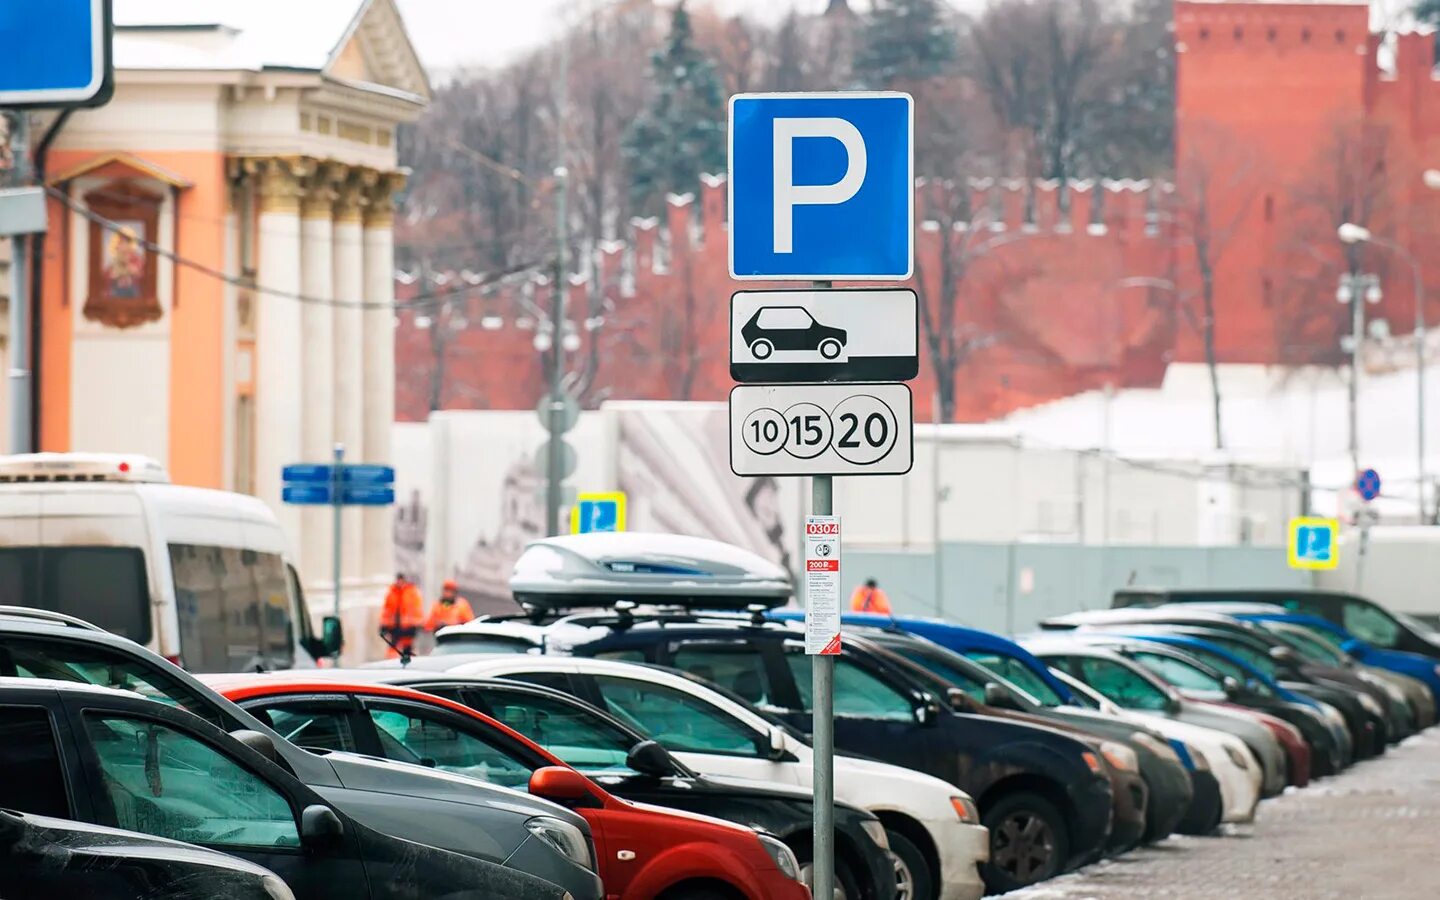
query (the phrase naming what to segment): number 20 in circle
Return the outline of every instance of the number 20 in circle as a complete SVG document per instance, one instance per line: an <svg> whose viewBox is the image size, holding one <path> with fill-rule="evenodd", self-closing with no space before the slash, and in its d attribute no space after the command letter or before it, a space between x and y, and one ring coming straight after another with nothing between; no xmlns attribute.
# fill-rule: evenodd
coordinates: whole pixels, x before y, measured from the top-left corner
<svg viewBox="0 0 1440 900"><path fill-rule="evenodd" d="M878 398L868 395L852 395L837 405L831 415L834 426L833 446L837 454L846 461L858 465L871 465L886 457L894 446L898 436L898 426L894 412Z"/></svg>

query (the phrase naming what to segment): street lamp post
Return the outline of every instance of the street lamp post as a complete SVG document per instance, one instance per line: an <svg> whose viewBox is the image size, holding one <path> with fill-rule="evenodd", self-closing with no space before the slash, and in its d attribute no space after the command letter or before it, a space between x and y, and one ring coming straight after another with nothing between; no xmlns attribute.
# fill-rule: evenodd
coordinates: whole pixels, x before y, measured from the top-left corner
<svg viewBox="0 0 1440 900"><path fill-rule="evenodd" d="M1367 228L1347 222L1336 231L1340 240L1347 245L1366 243L1383 248L1397 255L1410 266L1413 278L1413 293L1415 312L1415 330L1417 390L1417 502L1419 514L1418 523L1424 525L1426 521L1425 489L1426 485L1426 328L1423 273L1420 264L1410 252L1396 242L1375 235ZM1426 172L1425 182L1440 187L1440 171ZM1358 331L1355 351L1358 359Z"/></svg>

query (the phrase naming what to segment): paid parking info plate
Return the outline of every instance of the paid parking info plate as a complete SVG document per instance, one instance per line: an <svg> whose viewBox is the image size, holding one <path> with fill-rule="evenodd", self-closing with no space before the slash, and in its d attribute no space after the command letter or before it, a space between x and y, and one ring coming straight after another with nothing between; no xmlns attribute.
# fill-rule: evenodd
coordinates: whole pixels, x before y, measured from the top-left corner
<svg viewBox="0 0 1440 900"><path fill-rule="evenodd" d="M743 383L851 382L889 382L913 380L919 372L917 296L909 289L817 290L740 291L732 295L730 370L733 379Z"/></svg>
<svg viewBox="0 0 1440 900"><path fill-rule="evenodd" d="M898 475L910 472L913 461L912 394L906 384L811 384L803 385L744 385L733 388L729 398L731 471L740 476L871 475Z"/></svg>

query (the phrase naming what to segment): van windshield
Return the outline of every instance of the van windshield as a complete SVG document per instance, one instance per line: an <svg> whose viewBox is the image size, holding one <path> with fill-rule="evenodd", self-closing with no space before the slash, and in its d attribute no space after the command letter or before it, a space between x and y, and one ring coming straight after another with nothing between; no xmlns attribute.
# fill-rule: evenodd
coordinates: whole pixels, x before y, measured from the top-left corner
<svg viewBox="0 0 1440 900"><path fill-rule="evenodd" d="M238 548L172 543L169 548L173 576L182 663L189 670L199 672L230 672L288 668L294 665L294 628L288 573L282 556Z"/></svg>
<svg viewBox="0 0 1440 900"><path fill-rule="evenodd" d="M0 547L0 604L42 609L72 615L142 644L150 642L152 635L148 585L143 552L137 548L105 546L66 546L62 547Z"/></svg>

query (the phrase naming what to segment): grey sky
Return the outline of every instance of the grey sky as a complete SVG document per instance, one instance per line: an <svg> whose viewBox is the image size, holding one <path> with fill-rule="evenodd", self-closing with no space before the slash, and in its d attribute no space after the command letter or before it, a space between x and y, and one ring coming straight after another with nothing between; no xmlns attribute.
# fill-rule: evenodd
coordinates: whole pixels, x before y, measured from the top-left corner
<svg viewBox="0 0 1440 900"><path fill-rule="evenodd" d="M556 32L561 15L591 9L597 0L397 0L412 38L426 66L436 74L459 67L502 64L517 53L538 44ZM779 20L792 6L803 13L823 11L828 0L691 0L692 5L708 4L727 13L741 13L768 21ZM985 0L949 0L954 6L972 9L983 5ZM851 0L856 9L866 9L868 0Z"/></svg>

